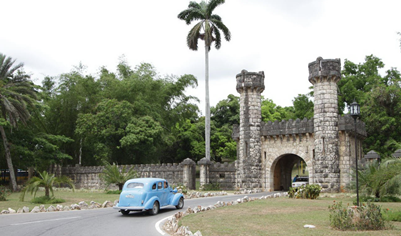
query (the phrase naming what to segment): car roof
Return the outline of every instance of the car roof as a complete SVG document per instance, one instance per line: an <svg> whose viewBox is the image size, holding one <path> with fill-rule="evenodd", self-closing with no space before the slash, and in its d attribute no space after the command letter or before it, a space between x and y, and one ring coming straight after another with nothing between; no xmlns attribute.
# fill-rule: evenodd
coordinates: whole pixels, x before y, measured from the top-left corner
<svg viewBox="0 0 401 236"><path fill-rule="evenodd" d="M165 179L157 178L134 178L136 179L131 179L126 182L134 182L147 183L161 181L166 181Z"/></svg>

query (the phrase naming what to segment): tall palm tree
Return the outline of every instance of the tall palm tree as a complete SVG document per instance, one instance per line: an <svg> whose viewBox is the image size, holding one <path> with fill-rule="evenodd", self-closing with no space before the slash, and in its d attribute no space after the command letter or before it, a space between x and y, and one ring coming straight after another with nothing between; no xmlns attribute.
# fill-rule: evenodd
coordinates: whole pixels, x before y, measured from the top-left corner
<svg viewBox="0 0 401 236"><path fill-rule="evenodd" d="M228 28L224 25L220 16L213 14L213 10L219 5L223 4L225 0L211 0L207 2L203 1L199 3L192 1L189 4L187 9L178 14L178 18L185 21L187 25L194 21L199 20L188 33L187 40L187 44L190 49L196 51L198 48L198 39L205 40L205 95L206 109L205 124L206 158L210 161L210 114L209 91L209 67L208 52L210 51L212 43L215 42L215 48L218 49L221 47L221 35L220 31L222 31L226 40L229 41L231 37L231 34Z"/></svg>
<svg viewBox="0 0 401 236"><path fill-rule="evenodd" d="M0 131L4 147L6 159L8 166L13 191L17 191L17 184L11 157L10 149L4 127L10 125L15 128L18 122L26 123L30 116L27 106L32 104L36 98L36 93L33 84L29 79L29 75L25 74L22 69L23 67L23 62L14 66L15 60L0 53L0 107L1 111L0 116Z"/></svg>

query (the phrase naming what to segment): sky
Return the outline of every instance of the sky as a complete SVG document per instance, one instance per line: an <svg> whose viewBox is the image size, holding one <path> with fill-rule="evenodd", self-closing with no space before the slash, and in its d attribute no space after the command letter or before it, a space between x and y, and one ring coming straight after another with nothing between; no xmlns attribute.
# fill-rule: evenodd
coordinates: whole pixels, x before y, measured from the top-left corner
<svg viewBox="0 0 401 236"><path fill-rule="evenodd" d="M230 94L239 95L236 90L236 75L244 69L251 72L265 71L265 89L262 95L280 106L292 106L292 100L299 94L307 94L311 85L308 80L308 64L320 56L326 59L340 58L343 65L346 59L356 63L363 63L366 56L372 54L382 59L386 70L396 66L400 71L401 63L400 35L396 34L401 31L401 1L397 0L227 0L213 12L221 16L223 23L231 30L231 38L229 42L223 40L220 50L212 48L209 55L210 71L210 105L214 106ZM34 0L11 1L1 0L0 52L24 64L25 71L29 73L35 83L40 84L44 76L57 76L71 71L74 67L81 63L87 67L86 73L96 75L100 67L104 66L114 72L122 55L132 68L143 62L153 64L160 76L192 74L198 79L198 87L194 89L187 89L186 94L200 98L199 107L204 115L205 79L205 54L202 40L197 51L189 50L186 43L186 37L192 26L177 18L178 13L187 8L189 0L149 0L145 1L131 0L96 1L86 0Z"/></svg>

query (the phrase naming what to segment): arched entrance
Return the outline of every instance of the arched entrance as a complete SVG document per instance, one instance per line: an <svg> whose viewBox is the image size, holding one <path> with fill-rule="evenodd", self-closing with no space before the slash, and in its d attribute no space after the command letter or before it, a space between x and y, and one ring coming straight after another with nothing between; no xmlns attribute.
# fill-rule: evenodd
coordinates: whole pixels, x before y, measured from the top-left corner
<svg viewBox="0 0 401 236"><path fill-rule="evenodd" d="M307 166L305 162L302 158L297 155L293 154L285 154L278 157L273 163L271 168L271 173L273 173L273 185L274 191L288 191L291 186L292 181L295 175L304 176L308 176Z"/></svg>

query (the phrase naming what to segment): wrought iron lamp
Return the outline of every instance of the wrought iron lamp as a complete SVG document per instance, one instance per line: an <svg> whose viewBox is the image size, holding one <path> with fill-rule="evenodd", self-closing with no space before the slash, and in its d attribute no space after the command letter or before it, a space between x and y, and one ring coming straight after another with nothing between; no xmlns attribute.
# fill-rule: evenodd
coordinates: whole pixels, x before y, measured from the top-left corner
<svg viewBox="0 0 401 236"><path fill-rule="evenodd" d="M355 100L351 103L349 108L350 110L350 115L354 118L355 130L355 155L356 173L356 183L357 201L357 206L359 206L359 194L358 175L358 158L357 139L357 119L360 115L360 107L358 103L357 104Z"/></svg>

